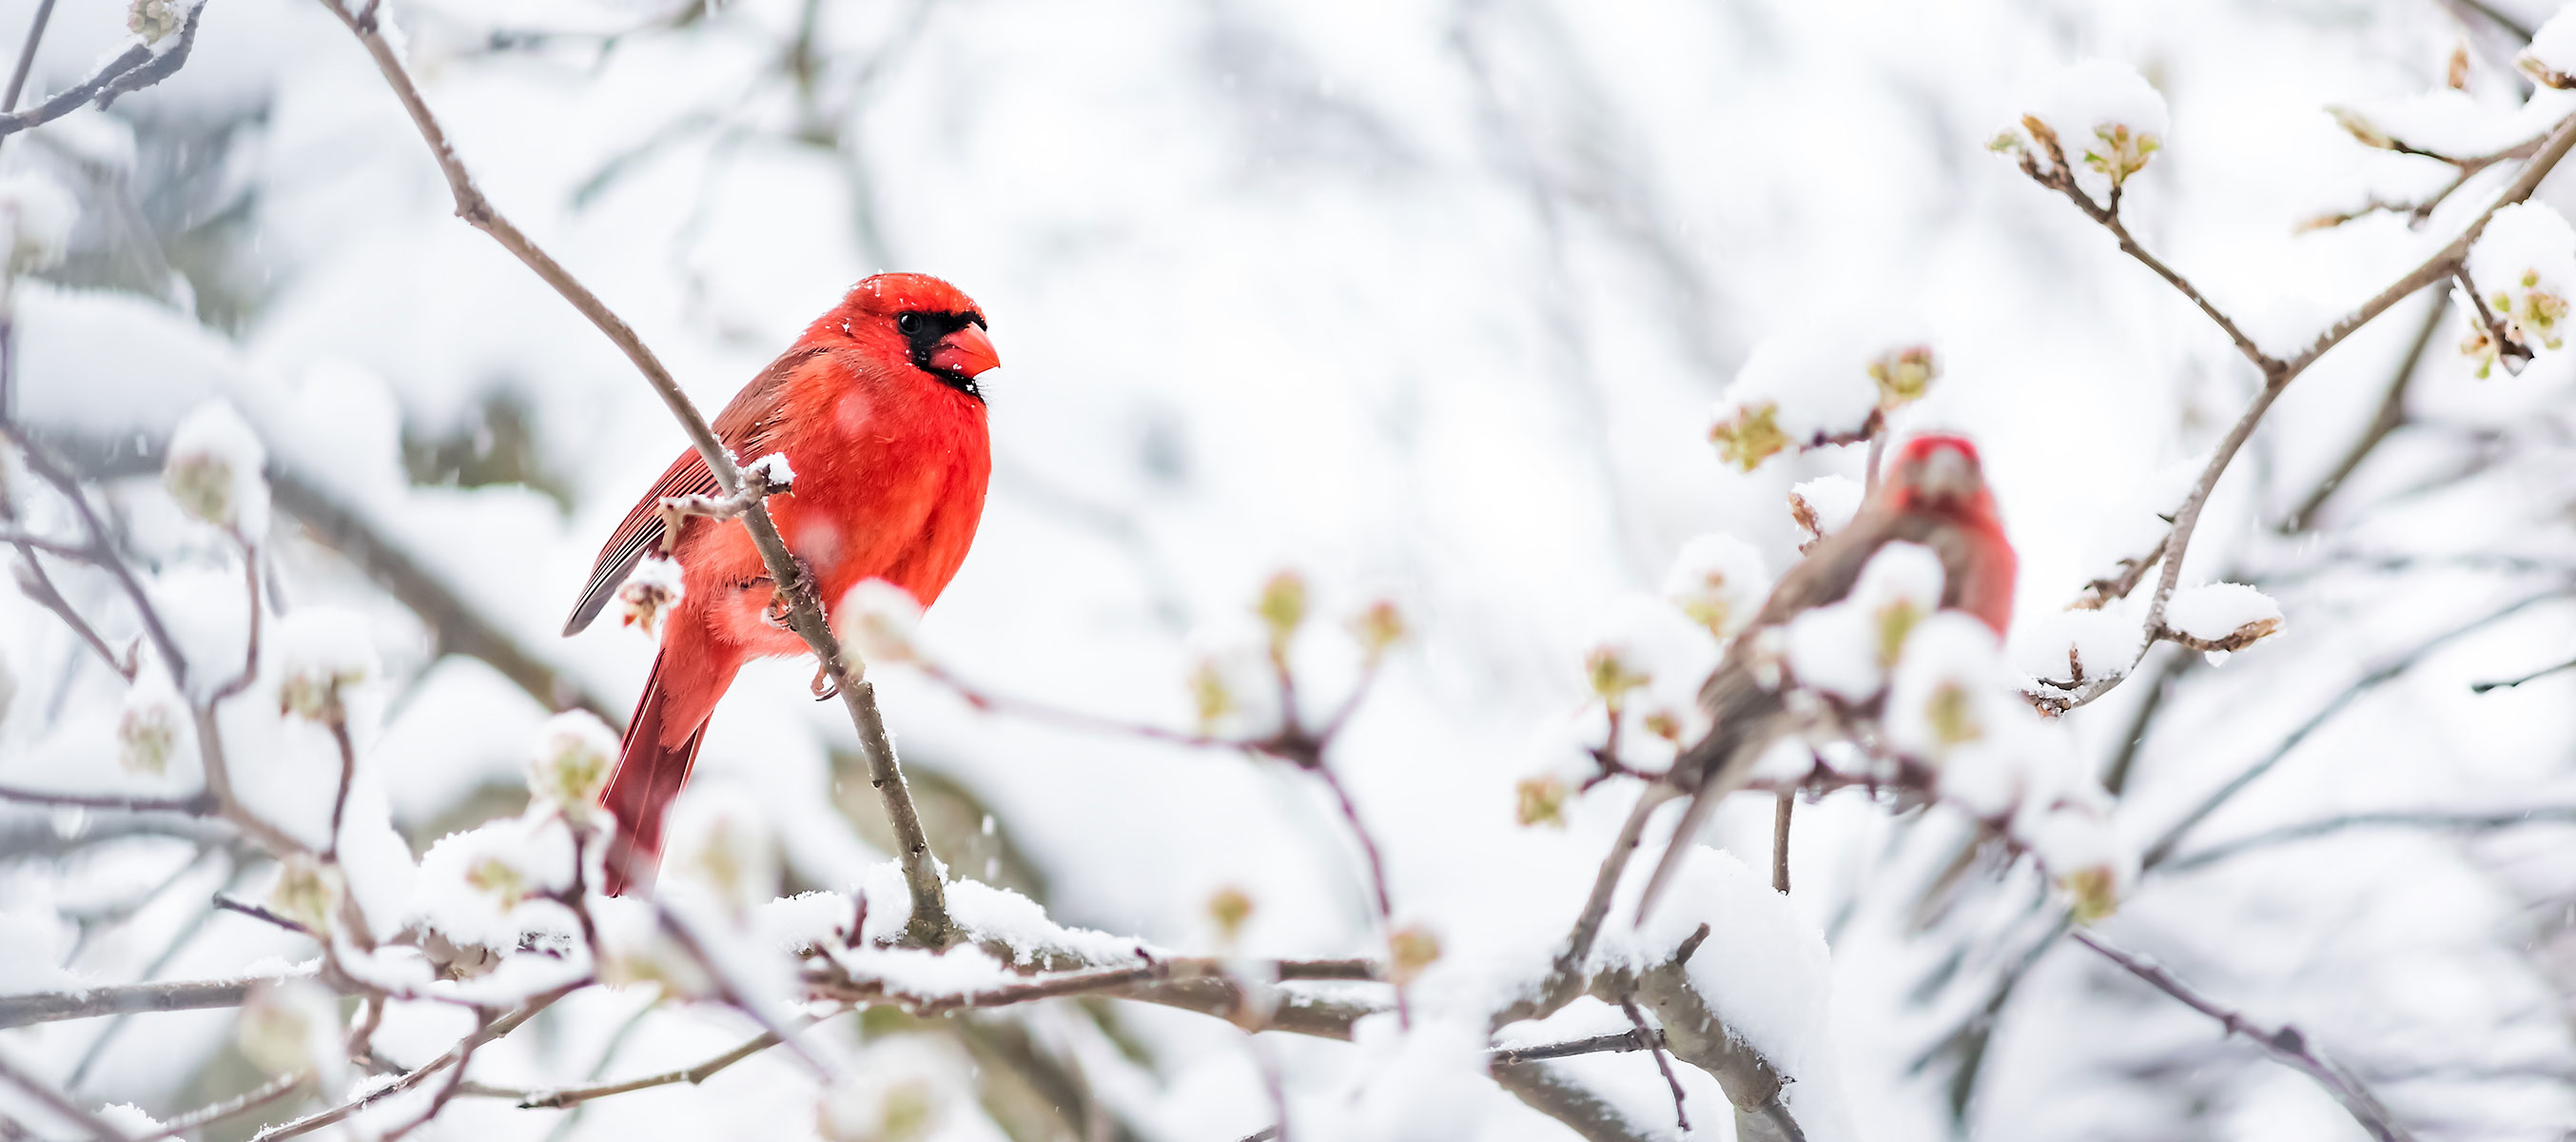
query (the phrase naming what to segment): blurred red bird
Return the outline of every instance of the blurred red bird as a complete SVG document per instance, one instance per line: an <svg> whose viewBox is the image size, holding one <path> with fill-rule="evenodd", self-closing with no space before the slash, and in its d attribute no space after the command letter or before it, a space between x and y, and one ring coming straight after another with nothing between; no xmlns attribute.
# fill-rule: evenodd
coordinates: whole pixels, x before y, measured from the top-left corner
<svg viewBox="0 0 2576 1142"><path fill-rule="evenodd" d="M916 274L882 274L861 282L732 399L711 427L741 463L782 452L793 472L793 492L772 499L768 508L792 552L810 569L828 606L865 579L882 578L909 591L924 607L934 602L963 562L978 527L991 467L985 404L976 378L999 363L982 313L971 299L943 280ZM682 598L668 616L658 655L623 739L618 765L601 798L618 822L606 863L608 893L649 885L657 866L665 814L688 778L712 711L748 658L807 653L801 637L764 616L773 601L773 581L743 523L690 517L670 550L681 570ZM570 636L593 622L640 560L664 547L663 499L720 491L700 455L690 450L633 507L604 547L564 630Z"/></svg>
<svg viewBox="0 0 2576 1142"><path fill-rule="evenodd" d="M1795 728L1778 689L1764 685L1751 634L1787 623L1800 612L1841 601L1851 592L1865 565L1887 542L1907 540L1934 550L1946 574L1941 607L1964 610L1983 621L2001 637L2010 621L2018 559L2006 536L1974 446L1958 436L1928 435L1912 439L1899 453L1875 494L1843 529L1819 542L1806 558L1785 573L1743 636L1735 641L1699 693L1700 706L1712 718L1711 732L1676 761L1672 777L1693 799L1639 901L1640 922L1677 870L1693 839L1721 799L1743 786L1760 757Z"/></svg>

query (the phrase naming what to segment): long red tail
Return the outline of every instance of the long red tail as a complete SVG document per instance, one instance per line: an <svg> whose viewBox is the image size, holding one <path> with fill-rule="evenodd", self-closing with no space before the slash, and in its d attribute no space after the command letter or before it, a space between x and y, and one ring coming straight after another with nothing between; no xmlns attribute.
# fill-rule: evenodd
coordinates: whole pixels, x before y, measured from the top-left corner
<svg viewBox="0 0 2576 1142"><path fill-rule="evenodd" d="M689 776L704 737L710 703L675 703L668 650L658 655L622 742L618 764L600 799L615 817L616 826L605 860L605 892L621 896L631 888L650 890L658 867L665 816ZM694 717L694 723L678 744L667 744L677 717ZM693 710L672 708L679 704L697 707Z"/></svg>

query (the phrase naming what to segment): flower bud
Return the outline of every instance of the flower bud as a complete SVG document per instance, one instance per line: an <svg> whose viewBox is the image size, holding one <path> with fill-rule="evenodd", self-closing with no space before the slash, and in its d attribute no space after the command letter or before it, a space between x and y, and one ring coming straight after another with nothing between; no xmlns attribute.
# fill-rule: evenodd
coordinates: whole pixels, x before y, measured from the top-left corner
<svg viewBox="0 0 2576 1142"><path fill-rule="evenodd" d="M923 609L910 591L881 579L868 579L854 586L843 598L834 622L851 649L859 654L865 663L919 662L918 635Z"/></svg>
<svg viewBox="0 0 2576 1142"><path fill-rule="evenodd" d="M1917 345L1889 351L1872 360L1867 367L1868 374L1879 390L1881 410L1890 412L1923 396L1939 375L1938 365L1930 346Z"/></svg>
<svg viewBox="0 0 2576 1142"><path fill-rule="evenodd" d="M1274 656L1284 656L1287 646L1307 616L1309 593L1305 578L1294 570L1280 570L1266 582L1253 609L1267 631Z"/></svg>
<svg viewBox="0 0 2576 1142"><path fill-rule="evenodd" d="M267 904L270 910L318 936L330 930L344 887L341 872L334 866L326 866L305 855L296 854L282 862L279 878L270 893Z"/></svg>
<svg viewBox="0 0 2576 1142"><path fill-rule="evenodd" d="M280 675L278 690L280 715L289 714L322 724L340 724L346 720L345 692L370 678L375 672L372 648L367 642L363 620L349 612L317 607L296 611L279 622L275 637Z"/></svg>
<svg viewBox="0 0 2576 1142"><path fill-rule="evenodd" d="M1385 652L1408 635L1409 629L1403 614L1392 601L1380 600L1373 603L1351 620L1350 630L1372 662L1383 656Z"/></svg>
<svg viewBox="0 0 2576 1142"><path fill-rule="evenodd" d="M817 1132L824 1142L918 1142L938 1134L946 1116L940 1092L926 1076L888 1081L882 1078L858 1078L838 1085L825 1093L817 1108Z"/></svg>
<svg viewBox="0 0 2576 1142"><path fill-rule="evenodd" d="M1766 403L1747 409L1739 409L1731 416L1720 420L1710 429L1710 439L1717 446L1721 459L1738 467L1745 472L1751 472L1771 456L1785 449L1791 443L1778 423L1777 404Z"/></svg>
<svg viewBox="0 0 2576 1142"><path fill-rule="evenodd" d="M164 672L154 666L141 671L125 696L117 728L119 766L132 773L158 775L164 773L190 723L190 712Z"/></svg>
<svg viewBox="0 0 2576 1142"><path fill-rule="evenodd" d="M619 588L615 597L615 606L621 625L638 627L649 637L657 637L661 619L677 606L685 595L683 573L676 561L659 555L652 555L640 561Z"/></svg>
<svg viewBox="0 0 2576 1142"><path fill-rule="evenodd" d="M1516 787L1518 822L1525 827L1546 824L1563 829L1567 823L1563 811L1569 795L1566 782L1550 774L1523 779Z"/></svg>
<svg viewBox="0 0 2576 1142"><path fill-rule="evenodd" d="M1243 889L1227 885L1213 893L1206 903L1207 914L1216 925L1220 943L1227 945L1235 943L1255 909L1255 902Z"/></svg>
<svg viewBox="0 0 2576 1142"><path fill-rule="evenodd" d="M336 1001L330 992L310 979L282 979L257 983L249 989L236 1021L236 1041L244 1056L272 1075L316 1072L330 1067L342 1050L337 1038L341 1024Z"/></svg>
<svg viewBox="0 0 2576 1142"><path fill-rule="evenodd" d="M200 407L183 419L173 433L163 471L164 486L183 511L196 519L252 537L265 532L270 497L263 477L265 450L252 430L228 404L218 400Z"/></svg>
<svg viewBox="0 0 2576 1142"><path fill-rule="evenodd" d="M1651 682L1651 675L1631 665L1615 647L1605 645L1594 649L1586 657L1586 675L1588 683L1594 693L1608 703L1615 705L1628 693Z"/></svg>
<svg viewBox="0 0 2576 1142"><path fill-rule="evenodd" d="M542 727L529 758L527 778L532 800L553 807L576 823L588 820L616 762L619 737L594 715L586 711L570 711L550 718Z"/></svg>
<svg viewBox="0 0 2576 1142"><path fill-rule="evenodd" d="M1409 985L1442 956L1442 946L1436 934L1418 924L1395 931L1389 939L1389 972L1391 980L1400 986Z"/></svg>

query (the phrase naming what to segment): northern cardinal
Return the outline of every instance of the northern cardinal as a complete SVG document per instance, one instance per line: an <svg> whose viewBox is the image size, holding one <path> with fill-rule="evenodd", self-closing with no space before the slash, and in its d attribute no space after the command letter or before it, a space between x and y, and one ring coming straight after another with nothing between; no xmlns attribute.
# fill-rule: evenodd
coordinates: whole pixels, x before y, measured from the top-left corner
<svg viewBox="0 0 2576 1142"><path fill-rule="evenodd" d="M860 282L735 396L711 426L742 463L783 452L793 473L792 491L768 503L778 530L831 604L867 578L885 578L928 607L957 573L977 530L991 468L985 404L975 378L999 364L983 314L969 297L942 280L916 274L882 274ZM606 860L606 891L615 895L653 880L666 812L688 777L712 712L747 658L806 653L802 638L767 616L775 594L769 572L742 521L688 517L668 551L680 566L683 596L667 617L659 652L622 742L619 762L601 798L618 823ZM589 626L642 557L665 549L664 499L720 491L704 460L692 450L679 457L627 515L605 545L564 630L567 637Z"/></svg>
<svg viewBox="0 0 2576 1142"><path fill-rule="evenodd" d="M1695 836L1721 799L1743 786L1760 757L1796 727L1776 686L1766 686L1754 649L1756 631L1785 624L1803 611L1841 601L1851 592L1865 565L1889 541L1909 541L1934 550L1945 572L1941 607L1965 610L2002 635L2011 617L2017 563L1971 442L1952 435L1915 437L1899 452L1879 488L1844 528L1819 542L1806 558L1784 574L1745 633L1737 638L1699 693L1700 707L1713 719L1710 733L1678 758L1670 778L1693 798L1639 901L1640 923L1677 870Z"/></svg>

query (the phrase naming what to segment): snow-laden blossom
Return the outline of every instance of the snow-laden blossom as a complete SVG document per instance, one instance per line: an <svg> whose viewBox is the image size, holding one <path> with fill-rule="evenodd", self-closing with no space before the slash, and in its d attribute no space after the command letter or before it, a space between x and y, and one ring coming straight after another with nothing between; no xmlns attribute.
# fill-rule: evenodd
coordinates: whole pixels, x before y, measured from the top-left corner
<svg viewBox="0 0 2576 1142"><path fill-rule="evenodd" d="M0 230L5 230L6 266L11 274L38 273L60 264L67 252L72 228L80 210L74 198L52 179L36 174L0 175Z"/></svg>
<svg viewBox="0 0 2576 1142"><path fill-rule="evenodd" d="M2037 97L2025 101L2019 122L1992 140L1991 149L2010 154L2062 152L2081 180L2103 187L2117 186L2143 168L2161 147L2168 130L2168 114L2164 98L2133 67L2113 61L2087 60L2058 69Z"/></svg>
<svg viewBox="0 0 2576 1142"><path fill-rule="evenodd" d="M323 1076L324 1089L335 1089L347 1065L346 1051L340 1040L341 1023L336 996L317 982L303 979L280 979L253 984L238 1012L235 1040L243 1055L267 1072L276 1075L310 1072Z"/></svg>
<svg viewBox="0 0 2576 1142"><path fill-rule="evenodd" d="M1662 596L1721 642L1733 637L1752 621L1771 585L1761 554L1750 544L1731 535L1713 534L1694 537L1685 543L1663 578Z"/></svg>
<svg viewBox="0 0 2576 1142"><path fill-rule="evenodd" d="M615 765L620 746L618 734L589 711L576 710L554 715L541 726L528 758L527 777L533 805L559 812L576 823L587 821L597 809L597 799Z"/></svg>
<svg viewBox="0 0 2576 1142"><path fill-rule="evenodd" d="M2467 273L2480 292L2479 299L2503 327L2505 335L2527 351L2556 350L2563 345L2569 302L2576 289L2576 230L2554 209L2544 204L2526 202L2498 209L2468 254Z"/></svg>
<svg viewBox="0 0 2576 1142"><path fill-rule="evenodd" d="M649 637L658 637L659 621L680 603L685 593L683 570L675 560L654 553L639 561L620 586L614 598L614 608L622 626L637 626Z"/></svg>
<svg viewBox="0 0 2576 1142"><path fill-rule="evenodd" d="M2075 608L2050 614L2020 625L2014 632L2012 647L2015 665L2025 674L2043 682L2067 686L2125 675L2136 659L2142 633L2137 623L2128 617L2096 609Z"/></svg>
<svg viewBox="0 0 2576 1142"><path fill-rule="evenodd" d="M2281 630L2283 616L2278 602L2248 585L2221 582L2180 589L2169 598L2164 614L2164 623L2176 641L2194 649L2216 652L2236 651Z"/></svg>
<svg viewBox="0 0 2576 1142"><path fill-rule="evenodd" d="M268 525L269 491L263 475L266 453L256 434L228 403L218 400L200 406L181 420L173 434L163 468L163 484L178 505L194 518L252 537L263 535Z"/></svg>
<svg viewBox="0 0 2576 1142"><path fill-rule="evenodd" d="M1593 695L1628 728L1621 736L1622 755L1633 745L1645 752L1622 758L1630 764L1653 766L1668 762L1672 747L1705 733L1705 719L1696 702L1696 689L1717 663L1720 647L1705 628L1664 599L1634 592L1616 599L1598 624L1584 661L1586 683Z"/></svg>
<svg viewBox="0 0 2576 1142"><path fill-rule="evenodd" d="M456 947L482 948L505 954L520 947L530 933L559 931L569 913L547 897L570 888L573 877L573 844L565 825L551 817L532 813L524 817L506 818L441 838L423 856L406 918L409 925L436 933Z"/></svg>
<svg viewBox="0 0 2576 1142"><path fill-rule="evenodd" d="M1887 371L1906 350L1890 357L1870 349L1852 349L1848 338L1819 333L1771 337L1758 344L1716 405L1710 437L1723 459L1748 472L1782 450L1864 440L1877 423L1887 398L1882 384L1914 384L1917 395L1932 376L1929 372ZM1876 375L1888 374L1892 380L1882 383Z"/></svg>
<svg viewBox="0 0 2576 1142"><path fill-rule="evenodd" d="M1892 542L1873 555L1844 601L1805 611L1789 622L1784 635L1784 658L1791 673L1802 686L1827 692L1852 702L1866 702L1885 686L1889 669L1896 665L1915 626L1938 609L1946 578L1936 553L1916 543Z"/></svg>
<svg viewBox="0 0 2576 1142"><path fill-rule="evenodd" d="M1865 498L1865 489L1861 483L1839 475L1827 475L1792 485L1788 500L1792 521L1809 537L1802 550L1845 527L1858 511Z"/></svg>
<svg viewBox="0 0 2576 1142"><path fill-rule="evenodd" d="M375 653L364 618L352 612L332 607L312 607L294 611L278 621L273 635L280 712L324 724L338 723L346 719L345 692L377 674Z"/></svg>
<svg viewBox="0 0 2576 1142"><path fill-rule="evenodd" d="M924 609L910 591L882 579L870 578L855 585L844 596L831 618L849 651L859 656L860 664L919 661L918 635Z"/></svg>
<svg viewBox="0 0 2576 1142"><path fill-rule="evenodd" d="M2034 791L2010 825L2011 834L2028 848L2050 879L2067 897L2076 921L2087 924L2113 913L2137 874L2137 857L2109 812L2107 796L2088 779L2067 781L2043 795Z"/></svg>
<svg viewBox="0 0 2576 1142"><path fill-rule="evenodd" d="M2006 723L2035 717L2004 665L1997 637L1983 622L1963 612L1943 611L1923 619L1908 636L1890 683L1885 723L1889 744L1908 756L1936 763L1956 751L1988 744L2007 732Z"/></svg>
<svg viewBox="0 0 2576 1142"><path fill-rule="evenodd" d="M825 1142L924 1142L941 1134L967 1103L955 1086L958 1069L936 1052L924 1050L923 1036L896 1036L877 1043L854 1073L827 1088L817 1101L816 1134Z"/></svg>
<svg viewBox="0 0 2576 1142"><path fill-rule="evenodd" d="M294 854L280 863L278 878L266 899L270 910L317 934L329 931L334 925L346 887L345 878L337 865L324 864L302 854Z"/></svg>
<svg viewBox="0 0 2576 1142"><path fill-rule="evenodd" d="M121 767L132 773L158 775L166 772L169 762L193 731L191 712L166 673L157 663L147 663L126 691L117 723L118 760Z"/></svg>

